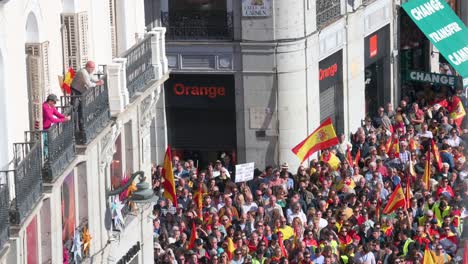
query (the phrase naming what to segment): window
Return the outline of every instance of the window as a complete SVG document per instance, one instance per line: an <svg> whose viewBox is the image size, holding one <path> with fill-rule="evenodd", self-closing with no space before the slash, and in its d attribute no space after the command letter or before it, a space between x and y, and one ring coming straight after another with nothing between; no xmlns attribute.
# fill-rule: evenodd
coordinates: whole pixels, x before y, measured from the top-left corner
<svg viewBox="0 0 468 264"><path fill-rule="evenodd" d="M28 93L30 100L30 125L31 129L42 129L42 104L45 98L45 94L50 92L50 80L49 71L48 54L49 42L45 42L41 43L26 43L25 48L27 67Z"/></svg>
<svg viewBox="0 0 468 264"><path fill-rule="evenodd" d="M88 60L88 19L87 12L77 13L61 14L62 25L62 29L63 61L64 69L65 73L70 67L76 70L80 69L85 65Z"/></svg>
<svg viewBox="0 0 468 264"><path fill-rule="evenodd" d="M167 36L170 39L186 39L190 40L199 39L227 39L232 38L232 13L227 13L227 1L223 0L171 0L169 3L169 13L163 13L162 16L163 25L167 27L168 31Z"/></svg>

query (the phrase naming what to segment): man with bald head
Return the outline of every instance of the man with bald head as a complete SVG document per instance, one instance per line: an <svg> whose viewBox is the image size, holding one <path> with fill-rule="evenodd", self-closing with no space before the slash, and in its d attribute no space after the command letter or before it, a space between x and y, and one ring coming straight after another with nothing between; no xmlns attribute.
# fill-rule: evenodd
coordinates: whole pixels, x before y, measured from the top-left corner
<svg viewBox="0 0 468 264"><path fill-rule="evenodd" d="M85 68L83 68L78 71L73 79L71 86L73 95L80 95L84 93L89 88L104 84L104 81L97 78L96 77L93 73L95 70L95 63L92 61L88 61L85 66Z"/></svg>

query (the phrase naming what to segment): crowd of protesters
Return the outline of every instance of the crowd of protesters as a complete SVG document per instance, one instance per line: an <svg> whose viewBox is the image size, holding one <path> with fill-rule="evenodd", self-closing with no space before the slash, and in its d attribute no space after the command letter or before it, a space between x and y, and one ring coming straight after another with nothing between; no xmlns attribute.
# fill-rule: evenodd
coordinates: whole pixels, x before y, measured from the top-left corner
<svg viewBox="0 0 468 264"><path fill-rule="evenodd" d="M465 144L468 131L449 115L454 111L451 103L459 97L437 98L430 105L421 100L410 103L406 97L395 107L390 103L378 109L378 113L365 117L363 124L348 138L344 135L338 135L340 144L322 152L306 166L291 169L286 162L278 167L268 166L263 170L256 169L253 180L236 184L234 168L228 154L204 168L196 168L192 160L181 161L177 156L173 157L174 173L178 203L176 209L168 199L161 198L154 208L154 237L155 263L261 263L367 263L421 263L427 247L435 263L453 263L461 244L462 224L468 187L465 154ZM390 196L398 185L405 189L408 183L411 191L407 203L390 214L383 214L382 210L386 205ZM154 166L153 171L153 188L158 194L162 193L162 166ZM427 185L422 178L430 168L430 180ZM398 147L389 147L389 138L397 140ZM339 160L338 165L327 161L335 155ZM427 152L431 152L429 169L426 165ZM436 154L440 154L442 166L438 167ZM438 147L438 151L431 150L432 142ZM199 203L198 194L202 197L202 207Z"/></svg>

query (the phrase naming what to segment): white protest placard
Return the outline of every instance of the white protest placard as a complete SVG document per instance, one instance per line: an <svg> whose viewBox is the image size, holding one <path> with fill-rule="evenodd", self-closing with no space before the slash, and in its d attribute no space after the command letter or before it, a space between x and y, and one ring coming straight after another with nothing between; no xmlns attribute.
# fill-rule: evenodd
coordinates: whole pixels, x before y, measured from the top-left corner
<svg viewBox="0 0 468 264"><path fill-rule="evenodd" d="M245 182L253 179L254 175L254 162L249 163L241 164L235 166L235 182Z"/></svg>

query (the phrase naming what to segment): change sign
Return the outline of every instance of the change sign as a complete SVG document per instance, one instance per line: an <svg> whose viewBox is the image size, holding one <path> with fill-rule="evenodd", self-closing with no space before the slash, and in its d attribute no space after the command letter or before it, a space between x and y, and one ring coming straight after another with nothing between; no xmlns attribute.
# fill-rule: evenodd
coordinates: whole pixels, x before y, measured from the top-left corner
<svg viewBox="0 0 468 264"><path fill-rule="evenodd" d="M401 5L407 13L426 36L447 60L457 71L463 78L468 78L468 30L464 24L448 5L444 0L413 0Z"/></svg>

